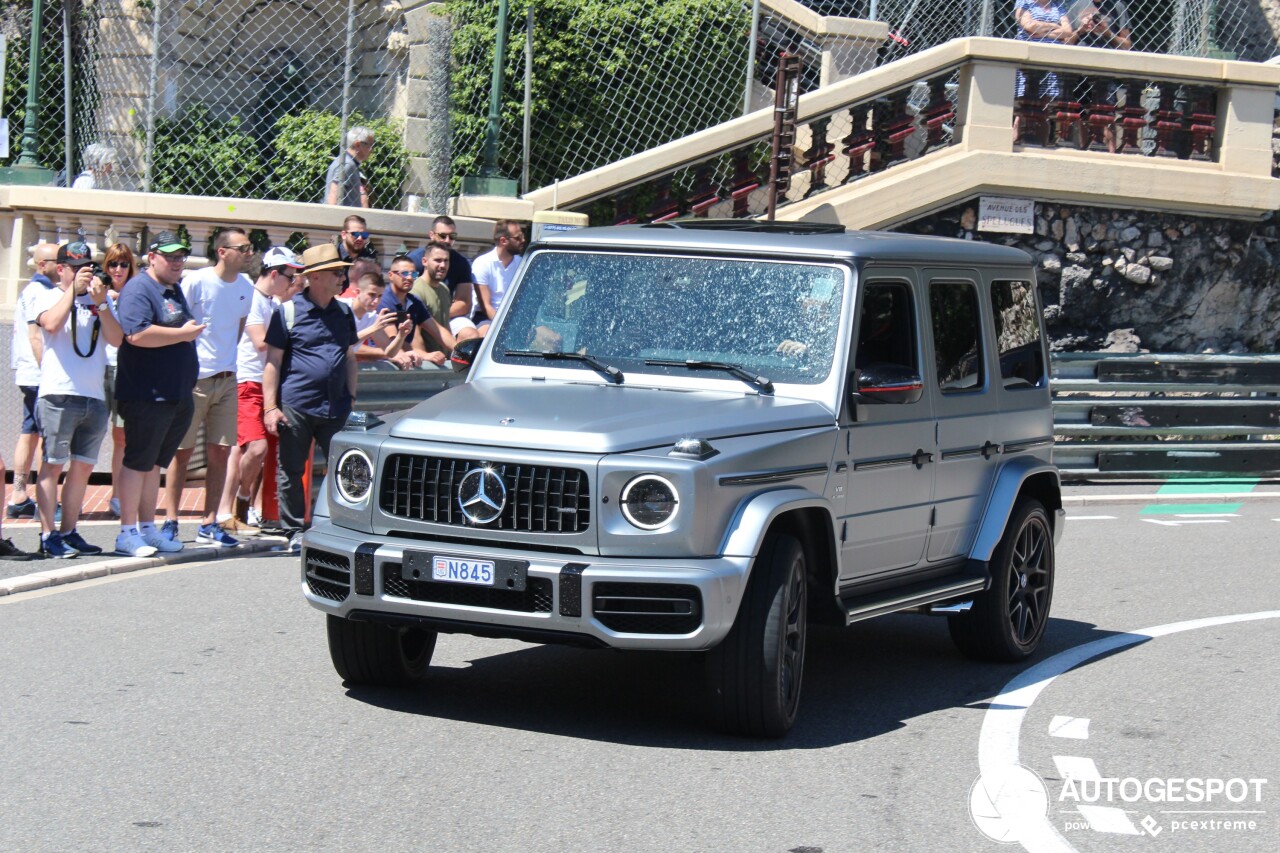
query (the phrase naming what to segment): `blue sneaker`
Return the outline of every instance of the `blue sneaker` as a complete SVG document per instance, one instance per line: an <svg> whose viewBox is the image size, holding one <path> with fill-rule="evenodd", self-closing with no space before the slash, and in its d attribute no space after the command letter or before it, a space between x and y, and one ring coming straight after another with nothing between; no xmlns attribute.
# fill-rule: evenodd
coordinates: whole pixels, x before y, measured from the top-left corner
<svg viewBox="0 0 1280 853"><path fill-rule="evenodd" d="M222 547L234 547L238 545L239 541L224 531L221 525L217 523L203 524L199 527L195 540L197 544L210 544Z"/></svg>
<svg viewBox="0 0 1280 853"><path fill-rule="evenodd" d="M179 528L177 520L171 519L167 519L160 528L160 536L171 541L176 542L180 541Z"/></svg>
<svg viewBox="0 0 1280 853"><path fill-rule="evenodd" d="M60 538L64 544L71 547L82 555L98 555L103 553L103 548L92 544L83 539L77 530L73 529L72 531L60 534Z"/></svg>
<svg viewBox="0 0 1280 853"><path fill-rule="evenodd" d="M60 525L62 518L62 506L60 502L56 506L55 510L54 519L54 525Z"/></svg>
<svg viewBox="0 0 1280 853"><path fill-rule="evenodd" d="M27 498L18 503L11 503L6 506L6 516L11 519L26 518L34 518L36 514L36 504L31 498Z"/></svg>
<svg viewBox="0 0 1280 853"><path fill-rule="evenodd" d="M40 553L46 557L67 559L79 557L80 552L64 541L62 536L58 531L54 531L41 537Z"/></svg>

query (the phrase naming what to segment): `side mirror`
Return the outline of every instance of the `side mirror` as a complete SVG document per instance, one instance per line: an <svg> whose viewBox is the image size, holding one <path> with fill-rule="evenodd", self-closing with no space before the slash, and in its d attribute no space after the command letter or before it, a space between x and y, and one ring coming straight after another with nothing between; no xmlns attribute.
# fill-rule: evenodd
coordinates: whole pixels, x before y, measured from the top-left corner
<svg viewBox="0 0 1280 853"><path fill-rule="evenodd" d="M455 372L466 373L474 361L482 342L478 337L458 343L450 355L450 360Z"/></svg>
<svg viewBox="0 0 1280 853"><path fill-rule="evenodd" d="M887 363L875 363L854 372L852 402L867 404L908 404L918 402L923 394L923 380L917 372L903 365Z"/></svg>

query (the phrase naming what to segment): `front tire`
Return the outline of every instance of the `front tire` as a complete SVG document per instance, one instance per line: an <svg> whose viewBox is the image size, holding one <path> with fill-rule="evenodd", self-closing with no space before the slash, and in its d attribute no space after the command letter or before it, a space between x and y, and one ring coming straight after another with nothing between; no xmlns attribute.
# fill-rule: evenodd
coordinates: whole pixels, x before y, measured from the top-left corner
<svg viewBox="0 0 1280 853"><path fill-rule="evenodd" d="M407 686L424 679L437 641L437 632L414 628L396 627L370 622L354 621L328 614L326 623L330 656L336 672L349 684L391 687Z"/></svg>
<svg viewBox="0 0 1280 853"><path fill-rule="evenodd" d="M787 734L796 719L800 694L807 635L807 575L804 549L794 536L782 534L769 537L756 561L735 624L725 640L708 654L707 671L713 721L726 732L756 737L777 738Z"/></svg>
<svg viewBox="0 0 1280 853"><path fill-rule="evenodd" d="M967 613L948 616L950 634L957 647L968 656L981 660L1016 662L1024 660L1034 653L1043 636L1049 617L1055 569L1053 537L1048 516L1042 504L1031 498L1019 502L993 555L990 566L992 577L991 587L975 599L973 608Z"/></svg>

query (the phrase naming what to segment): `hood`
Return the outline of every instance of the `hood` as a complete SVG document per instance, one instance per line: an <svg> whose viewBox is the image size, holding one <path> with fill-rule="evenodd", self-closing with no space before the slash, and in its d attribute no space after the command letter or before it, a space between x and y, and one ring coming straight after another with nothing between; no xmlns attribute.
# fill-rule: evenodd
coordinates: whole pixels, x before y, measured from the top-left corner
<svg viewBox="0 0 1280 853"><path fill-rule="evenodd" d="M836 417L820 404L811 401L738 393L676 390L598 383L555 383L526 380L473 380L425 400L390 427L391 436L454 443L592 453L617 453L664 445L685 437L712 439L765 431L771 432L832 426Z"/></svg>

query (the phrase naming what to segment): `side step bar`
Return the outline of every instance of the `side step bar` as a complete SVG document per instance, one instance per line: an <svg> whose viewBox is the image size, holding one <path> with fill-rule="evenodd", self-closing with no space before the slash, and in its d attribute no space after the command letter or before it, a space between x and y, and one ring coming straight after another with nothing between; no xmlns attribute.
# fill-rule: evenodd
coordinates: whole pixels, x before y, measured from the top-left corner
<svg viewBox="0 0 1280 853"><path fill-rule="evenodd" d="M924 608L928 605L959 599L984 591L989 583L984 566L981 575L973 572L920 582L906 586L867 594L844 596L839 600L845 612L846 624L890 613L918 608ZM957 612L967 610L970 603L961 601L946 607L929 608L928 612L939 613Z"/></svg>

